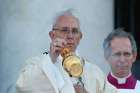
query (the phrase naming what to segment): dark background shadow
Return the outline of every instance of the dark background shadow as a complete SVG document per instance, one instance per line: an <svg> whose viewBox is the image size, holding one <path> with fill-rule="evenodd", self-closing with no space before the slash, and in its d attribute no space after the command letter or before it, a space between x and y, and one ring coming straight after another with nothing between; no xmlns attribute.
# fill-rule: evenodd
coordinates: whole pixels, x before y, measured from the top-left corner
<svg viewBox="0 0 140 93"><path fill-rule="evenodd" d="M133 73L136 77L137 78L140 80L140 40L139 42L140 38L140 12L139 14L140 5L139 0L115 0L114 3L114 28L123 27L124 27L124 29L128 32L129 32L133 35L135 39L137 44L138 54L136 62L133 64L132 71Z"/></svg>

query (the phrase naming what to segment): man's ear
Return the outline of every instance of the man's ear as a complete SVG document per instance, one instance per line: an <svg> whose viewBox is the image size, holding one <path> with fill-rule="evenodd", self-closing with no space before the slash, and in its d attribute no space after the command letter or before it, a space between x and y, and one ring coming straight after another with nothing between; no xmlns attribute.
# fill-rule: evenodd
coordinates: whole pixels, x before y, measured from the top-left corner
<svg viewBox="0 0 140 93"><path fill-rule="evenodd" d="M107 62L109 60L109 56L104 52L104 57Z"/></svg>
<svg viewBox="0 0 140 93"><path fill-rule="evenodd" d="M83 35L81 31L79 34L80 35L80 39L82 39Z"/></svg>
<svg viewBox="0 0 140 93"><path fill-rule="evenodd" d="M135 62L137 57L137 53L133 53L132 63L133 62L134 63Z"/></svg>
<svg viewBox="0 0 140 93"><path fill-rule="evenodd" d="M54 39L55 33L54 31L50 31L49 34L50 38L53 39Z"/></svg>

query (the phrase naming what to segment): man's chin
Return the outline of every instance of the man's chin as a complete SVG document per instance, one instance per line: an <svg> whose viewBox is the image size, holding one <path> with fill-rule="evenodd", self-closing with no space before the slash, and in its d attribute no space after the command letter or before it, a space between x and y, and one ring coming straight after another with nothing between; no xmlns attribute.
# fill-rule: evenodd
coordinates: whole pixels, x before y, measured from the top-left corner
<svg viewBox="0 0 140 93"><path fill-rule="evenodd" d="M118 75L119 77L120 78L126 77L126 72L125 71L121 71L117 73L117 77Z"/></svg>
<svg viewBox="0 0 140 93"><path fill-rule="evenodd" d="M72 50L70 51L74 51L75 50L73 46L67 46Z"/></svg>
<svg viewBox="0 0 140 93"><path fill-rule="evenodd" d="M73 45L67 45L67 47L72 48L73 48Z"/></svg>

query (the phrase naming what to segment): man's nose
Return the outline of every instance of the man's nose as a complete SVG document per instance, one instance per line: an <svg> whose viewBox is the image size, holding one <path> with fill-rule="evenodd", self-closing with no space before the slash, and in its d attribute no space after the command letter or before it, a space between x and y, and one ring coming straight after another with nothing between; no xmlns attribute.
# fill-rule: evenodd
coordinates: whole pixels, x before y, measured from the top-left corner
<svg viewBox="0 0 140 93"><path fill-rule="evenodd" d="M126 59L124 55L122 54L120 57L120 61L123 62L125 62L125 58Z"/></svg>
<svg viewBox="0 0 140 93"><path fill-rule="evenodd" d="M68 34L68 38L72 38L74 36L71 30L70 32L69 30Z"/></svg>

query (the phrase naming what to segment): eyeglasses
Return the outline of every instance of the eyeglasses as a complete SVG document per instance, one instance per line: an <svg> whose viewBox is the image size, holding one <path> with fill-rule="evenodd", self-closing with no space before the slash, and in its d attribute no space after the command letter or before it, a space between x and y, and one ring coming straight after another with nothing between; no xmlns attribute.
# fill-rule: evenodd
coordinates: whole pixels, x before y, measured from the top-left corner
<svg viewBox="0 0 140 93"><path fill-rule="evenodd" d="M55 27L51 30L55 30L53 31L57 30L61 32L62 34L67 35L68 35L71 31L72 35L76 35L80 33L80 32L79 28L71 28L67 27L57 28Z"/></svg>
<svg viewBox="0 0 140 93"><path fill-rule="evenodd" d="M118 52L111 54L111 56L113 59L117 59L117 60L121 58L122 54L125 59L130 59L132 57L132 53L130 52L126 52L120 53L122 52Z"/></svg>

